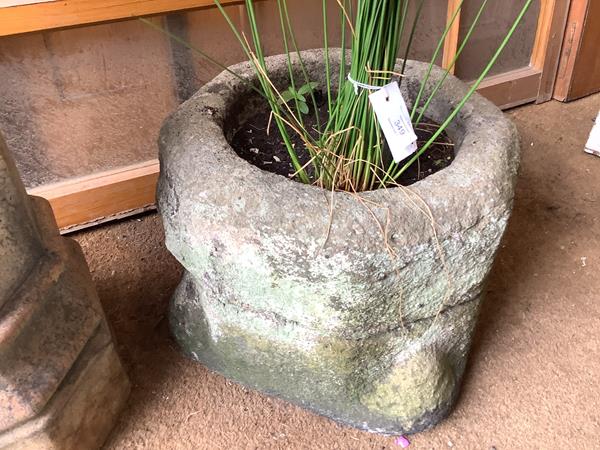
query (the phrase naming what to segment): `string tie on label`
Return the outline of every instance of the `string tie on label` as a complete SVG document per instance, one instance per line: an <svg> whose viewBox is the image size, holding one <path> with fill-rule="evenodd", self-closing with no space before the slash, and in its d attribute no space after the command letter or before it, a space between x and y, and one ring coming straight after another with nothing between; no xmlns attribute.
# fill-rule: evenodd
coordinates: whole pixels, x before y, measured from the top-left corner
<svg viewBox="0 0 600 450"><path fill-rule="evenodd" d="M378 91L382 89L384 87L380 86L376 86L364 83L362 83L353 79L350 74L348 74L347 79L352 83L354 87L355 93L357 96L359 93L359 88L360 88L371 91Z"/></svg>

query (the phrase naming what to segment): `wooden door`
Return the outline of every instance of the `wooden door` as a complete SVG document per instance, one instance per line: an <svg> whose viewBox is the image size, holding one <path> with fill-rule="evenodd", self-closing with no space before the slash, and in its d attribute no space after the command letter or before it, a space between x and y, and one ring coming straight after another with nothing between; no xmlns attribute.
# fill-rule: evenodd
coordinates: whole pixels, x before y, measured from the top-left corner
<svg viewBox="0 0 600 450"><path fill-rule="evenodd" d="M570 3L570 0L540 0L533 3L506 49L494 68L492 74L482 83L479 92L504 109L531 102L542 102L551 100L557 71L559 56ZM466 81L475 78L505 35L524 3L524 0L516 0L508 2L494 1L488 3L487 9L482 16L479 25L457 63L456 74ZM476 0L448 0L448 17L462 4L460 15L464 20L460 25L456 24L448 40L444 62L448 64L472 20L481 2Z"/></svg>
<svg viewBox="0 0 600 450"><path fill-rule="evenodd" d="M565 34L558 75L554 94L554 98L563 101L570 101L600 91L600 0L572 0Z"/></svg>

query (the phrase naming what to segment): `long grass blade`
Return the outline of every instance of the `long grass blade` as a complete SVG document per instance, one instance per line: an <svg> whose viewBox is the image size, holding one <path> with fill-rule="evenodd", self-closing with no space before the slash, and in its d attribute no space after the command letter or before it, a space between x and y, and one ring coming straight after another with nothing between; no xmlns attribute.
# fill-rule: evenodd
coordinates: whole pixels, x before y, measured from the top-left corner
<svg viewBox="0 0 600 450"><path fill-rule="evenodd" d="M408 162L397 172L394 178L396 178L411 166L438 138L452 122L479 87L481 83L488 74L496 62L515 32L518 26L521 22L524 16L532 4L533 0L527 0L506 36L476 81L472 85L468 92L454 109L453 111L439 128Z"/></svg>
<svg viewBox="0 0 600 450"><path fill-rule="evenodd" d="M439 79L420 112L417 118L414 122L416 127L419 125L430 104L448 76L458 60L458 59L469 41L476 27L479 22L480 18L486 7L488 0L483 0L478 11L469 28L469 29L451 62L445 70L444 74L440 80Z"/></svg>
<svg viewBox="0 0 600 450"><path fill-rule="evenodd" d="M431 60L427 71L425 77L421 80L420 89L415 100L411 113L411 120L413 120L416 113L416 107L420 102L426 85L429 79L432 70L438 57L440 52L443 47L444 43L449 32L452 28L457 18L461 11L464 0L461 0L453 15L444 30L443 34L439 40Z"/></svg>

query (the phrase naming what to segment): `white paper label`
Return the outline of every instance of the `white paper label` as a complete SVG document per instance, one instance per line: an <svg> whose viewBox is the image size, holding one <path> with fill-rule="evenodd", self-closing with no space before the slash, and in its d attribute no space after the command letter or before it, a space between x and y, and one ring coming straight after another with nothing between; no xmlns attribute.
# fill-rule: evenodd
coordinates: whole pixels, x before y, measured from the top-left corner
<svg viewBox="0 0 600 450"><path fill-rule="evenodd" d="M600 156L600 112L596 119L595 124L593 127L588 140L586 144L585 148L588 153L596 154L596 155Z"/></svg>
<svg viewBox="0 0 600 450"><path fill-rule="evenodd" d="M370 100L395 162L397 163L414 153L417 149L417 137L414 131L406 104L400 91L398 83L394 81L368 96Z"/></svg>

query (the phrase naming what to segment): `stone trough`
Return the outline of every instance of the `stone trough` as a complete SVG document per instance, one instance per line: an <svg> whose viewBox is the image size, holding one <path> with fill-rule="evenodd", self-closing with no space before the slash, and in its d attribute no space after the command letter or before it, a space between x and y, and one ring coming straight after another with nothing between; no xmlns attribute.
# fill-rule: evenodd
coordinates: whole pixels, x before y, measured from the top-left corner
<svg viewBox="0 0 600 450"><path fill-rule="evenodd" d="M186 273L171 303L170 320L173 332L184 353L235 381L289 401L346 424L374 432L393 434L422 431L447 416L458 394L487 277L511 212L514 184L519 162L519 144L516 129L492 103L475 94L447 131L457 147L453 165L405 189L396 188L363 193L382 224L389 220L387 240L396 256L391 255L378 223L354 195L338 191L334 194L263 171L238 157L228 142L242 123L257 110L260 100L247 85L225 72L209 83L172 115L162 129L160 140L161 172L158 197L169 249L185 267ZM454 77L448 78L429 109L429 117L440 124L467 91L467 86ZM427 65L411 61L401 90L410 104ZM303 55L311 78L324 87L325 79L322 52L310 50ZM267 58L271 73L278 86L285 87L287 71L284 57ZM232 68L250 80L256 79L247 63ZM425 94L430 92L443 71L434 69Z"/></svg>

